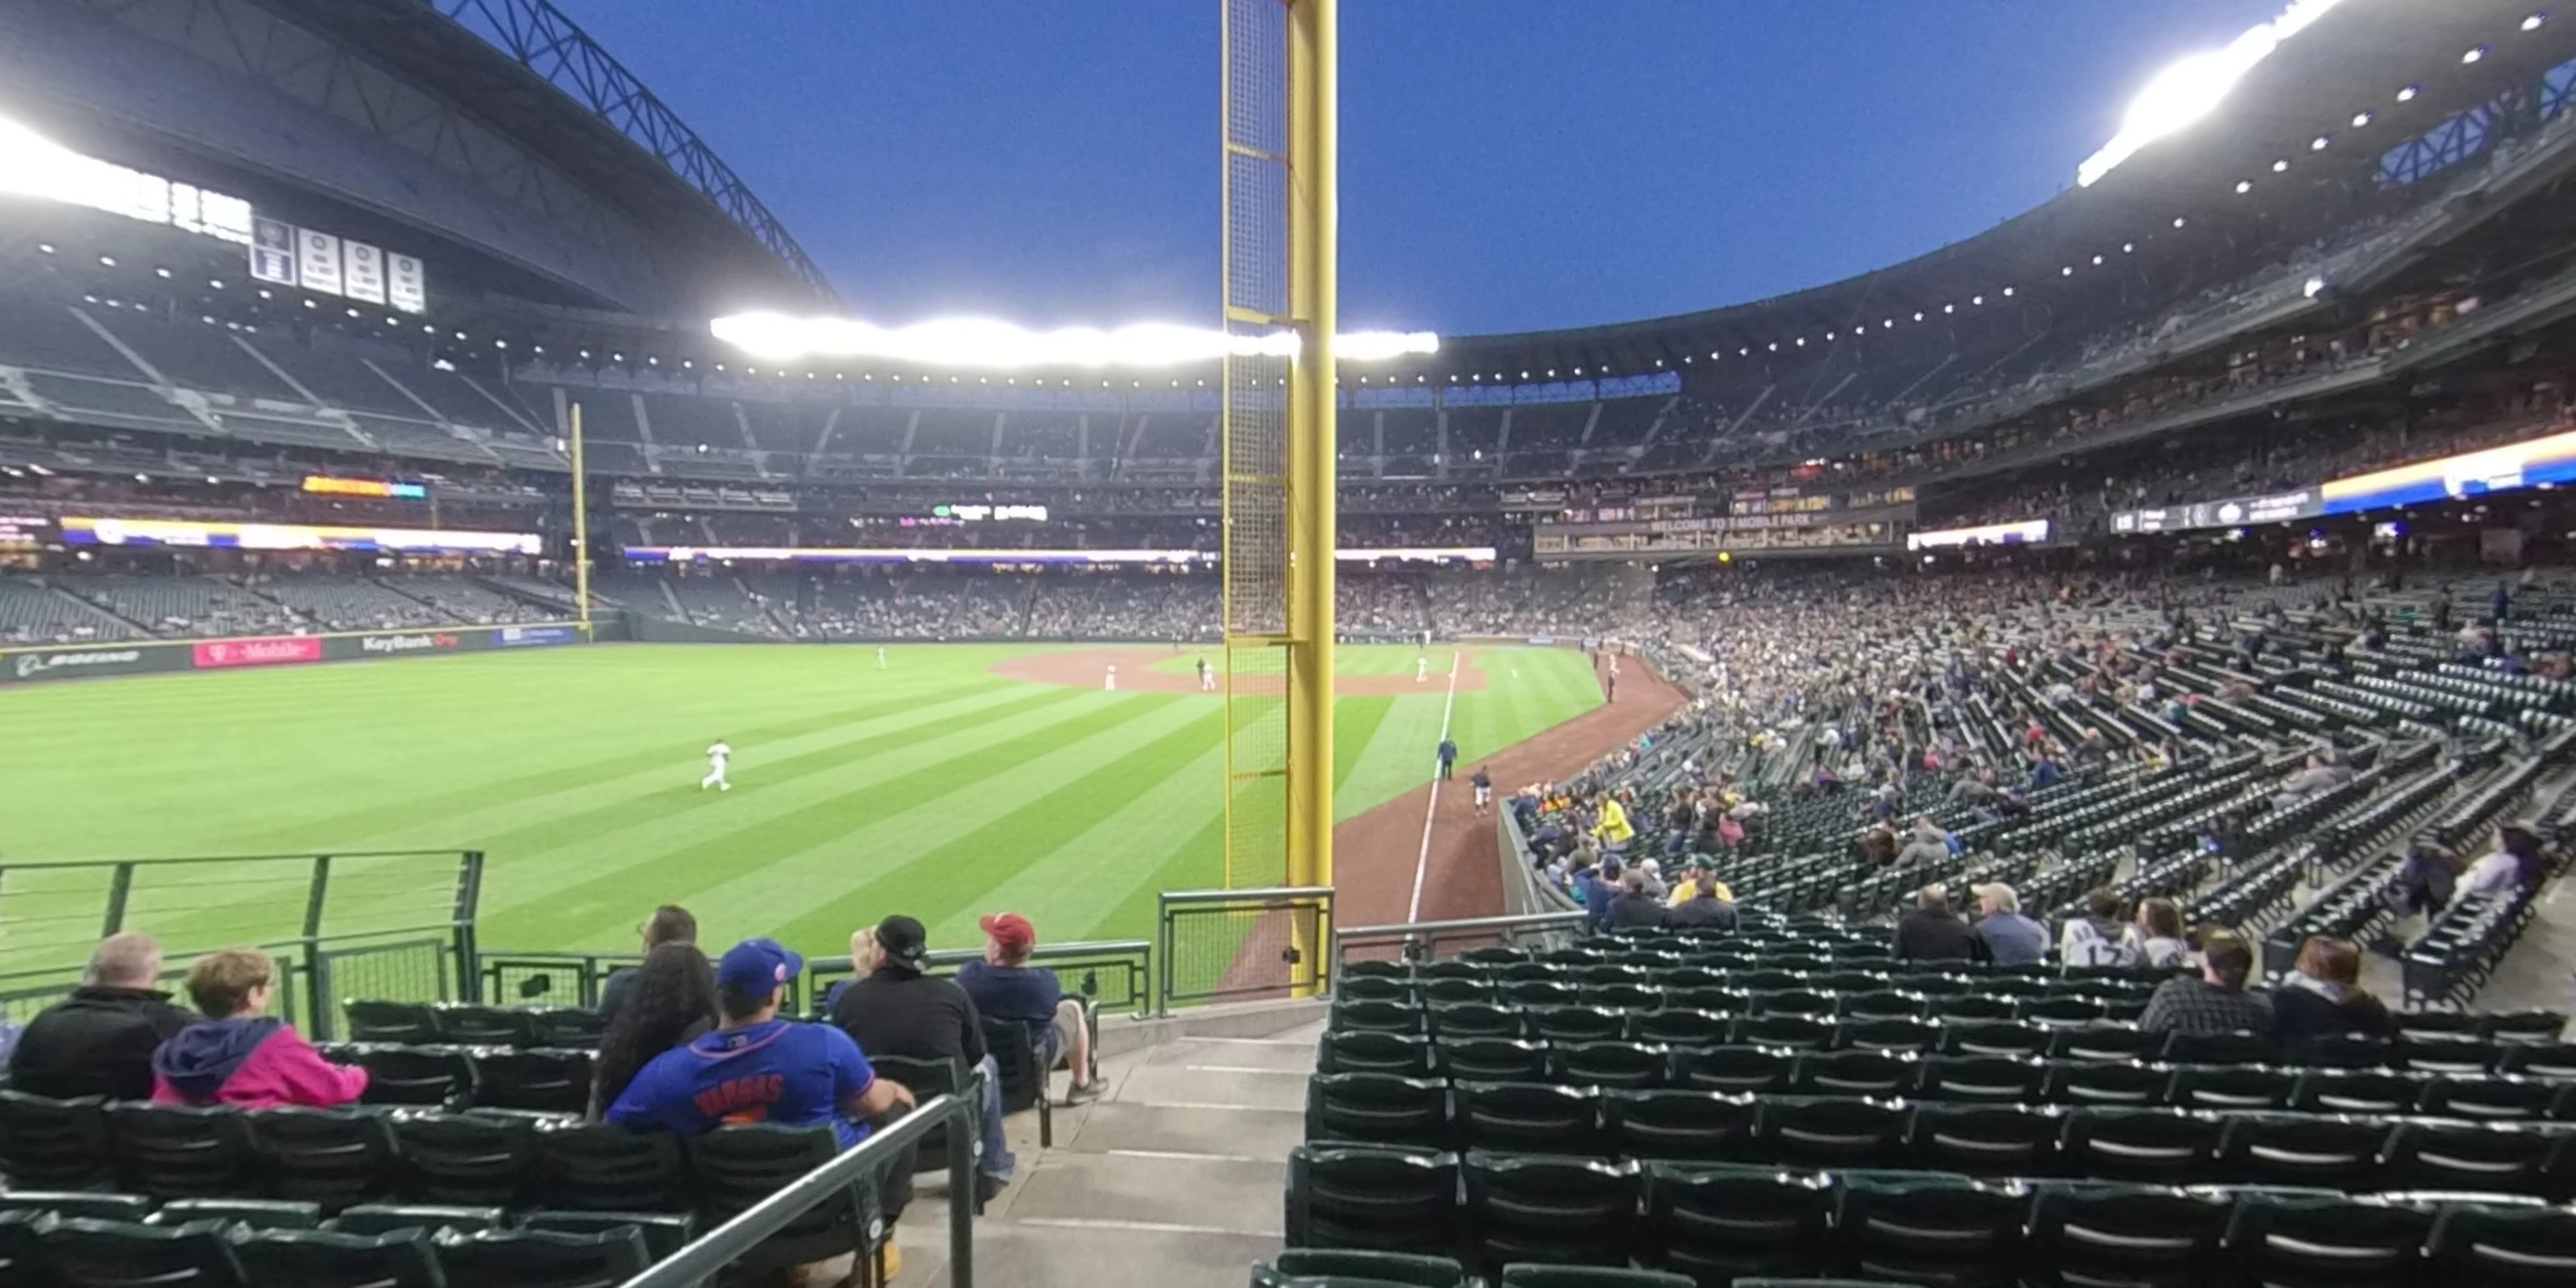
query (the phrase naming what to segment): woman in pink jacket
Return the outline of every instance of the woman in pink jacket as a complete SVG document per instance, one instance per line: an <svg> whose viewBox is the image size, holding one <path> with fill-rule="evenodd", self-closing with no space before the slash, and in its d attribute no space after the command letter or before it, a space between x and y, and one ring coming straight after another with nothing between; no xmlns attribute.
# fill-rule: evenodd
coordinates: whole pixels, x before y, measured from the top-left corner
<svg viewBox="0 0 2576 1288"><path fill-rule="evenodd" d="M365 1069L331 1064L281 1020L264 1016L276 981L274 960L256 949L230 949L197 959L186 976L186 990L208 1020L188 1026L164 1042L153 1054L154 1102L251 1108L288 1106L332 1107L356 1100L369 1081Z"/></svg>

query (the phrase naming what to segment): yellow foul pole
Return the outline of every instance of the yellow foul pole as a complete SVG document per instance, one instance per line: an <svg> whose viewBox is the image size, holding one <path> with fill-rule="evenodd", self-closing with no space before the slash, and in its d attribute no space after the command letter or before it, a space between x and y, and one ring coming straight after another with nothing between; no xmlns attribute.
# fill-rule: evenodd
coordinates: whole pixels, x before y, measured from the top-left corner
<svg viewBox="0 0 2576 1288"><path fill-rule="evenodd" d="M1333 882L1333 711L1337 442L1334 340L1337 324L1337 0L1288 0L1289 300L1301 346L1291 368L1288 408L1289 692L1288 857L1291 886L1330 886Z"/></svg>
<svg viewBox="0 0 2576 1288"><path fill-rule="evenodd" d="M576 401L569 408L570 454L573 487L576 590L578 602L578 619L585 641L592 636L590 581L590 553L587 528L586 478L583 449L582 406Z"/></svg>

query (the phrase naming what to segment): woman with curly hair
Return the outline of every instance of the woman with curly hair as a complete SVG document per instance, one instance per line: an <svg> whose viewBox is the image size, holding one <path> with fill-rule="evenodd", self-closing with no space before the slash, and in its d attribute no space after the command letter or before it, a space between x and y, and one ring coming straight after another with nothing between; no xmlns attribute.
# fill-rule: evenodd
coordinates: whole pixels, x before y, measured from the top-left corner
<svg viewBox="0 0 2576 1288"><path fill-rule="evenodd" d="M716 1025L717 1001L713 964L693 943L679 942L656 946L645 958L617 1012L606 1029L595 1060L590 1116L596 1118L623 1093L638 1071L658 1055L688 1043L712 1030Z"/></svg>

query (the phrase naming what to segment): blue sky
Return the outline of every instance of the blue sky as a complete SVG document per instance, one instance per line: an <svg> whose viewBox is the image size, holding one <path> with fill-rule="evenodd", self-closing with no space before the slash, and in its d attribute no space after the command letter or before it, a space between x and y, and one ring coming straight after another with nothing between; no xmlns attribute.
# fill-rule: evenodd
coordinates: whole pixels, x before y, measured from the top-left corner
<svg viewBox="0 0 2576 1288"><path fill-rule="evenodd" d="M2129 95L2171 58L2220 44L2279 10L2278 0L1345 0L1342 8L1343 325L1482 333L1614 322L1757 299L1889 264L1989 228L2069 187L2077 162L2111 135ZM1218 0L556 0L710 141L830 274L858 316L885 323L972 312L1039 326L1212 319L1217 301Z"/></svg>

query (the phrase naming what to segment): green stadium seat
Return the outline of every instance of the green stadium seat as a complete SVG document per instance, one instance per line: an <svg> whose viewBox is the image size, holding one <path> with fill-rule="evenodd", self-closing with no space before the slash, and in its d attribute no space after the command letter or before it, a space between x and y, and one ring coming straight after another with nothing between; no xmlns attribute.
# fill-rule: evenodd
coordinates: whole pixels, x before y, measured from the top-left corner
<svg viewBox="0 0 2576 1288"><path fill-rule="evenodd" d="M546 1049L510 1050L476 1050L470 1054L474 1078L472 1105L478 1107L577 1115L588 1111L593 1061L590 1050Z"/></svg>
<svg viewBox="0 0 2576 1288"><path fill-rule="evenodd" d="M113 1178L115 1167L100 1098L58 1100L0 1088L0 1170L14 1186L48 1189L79 1189L103 1184Z"/></svg>
<svg viewBox="0 0 2576 1288"><path fill-rule="evenodd" d="M2546 1208L2462 1207L2444 1211L2435 1224L2427 1251L2433 1288L2561 1288L2576 1277L2576 1213Z"/></svg>
<svg viewBox="0 0 2576 1288"><path fill-rule="evenodd" d="M107 1192L46 1191L12 1189L0 1191L0 1211L23 1211L67 1217L76 1216L106 1220L140 1222L148 1219L154 1210L151 1201L144 1196Z"/></svg>
<svg viewBox="0 0 2576 1288"><path fill-rule="evenodd" d="M1694 1281L1685 1276L1665 1272L1618 1267L1580 1266L1516 1263L1504 1265L1498 1280L1499 1288L1696 1288Z"/></svg>
<svg viewBox="0 0 2576 1288"><path fill-rule="evenodd" d="M447 1283L484 1288L610 1288L646 1270L649 1259L641 1232L632 1226L592 1233L569 1233L523 1230L493 1230L469 1233L453 1231L438 1235L433 1246Z"/></svg>
<svg viewBox="0 0 2576 1288"><path fill-rule="evenodd" d="M2224 1239L2226 1258L2243 1282L2293 1288L2409 1288L2424 1281L2422 1254L2437 1215L2435 1206L2362 1198L2250 1190L2240 1194Z"/></svg>
<svg viewBox="0 0 2576 1288"><path fill-rule="evenodd" d="M697 1222L690 1213L537 1210L527 1213L520 1228L553 1233L590 1234L631 1227L641 1236L649 1257L656 1262L665 1258L697 1236Z"/></svg>
<svg viewBox="0 0 2576 1288"><path fill-rule="evenodd" d="M537 1151L536 1123L523 1117L489 1114L451 1114L408 1110L394 1112L388 1119L399 1151L397 1190L407 1202L472 1207L506 1207L515 1205L534 1182Z"/></svg>
<svg viewBox="0 0 2576 1288"><path fill-rule="evenodd" d="M110 1139L125 1189L162 1201L260 1194L264 1190L261 1158L250 1131L248 1115L233 1109L119 1103L105 1107Z"/></svg>
<svg viewBox="0 0 2576 1288"><path fill-rule="evenodd" d="M758 1124L724 1127L682 1142L706 1220L720 1225L839 1155L840 1145L832 1128ZM876 1181L864 1181L806 1211L734 1263L735 1272L749 1275L847 1254L871 1257L886 1228Z"/></svg>
<svg viewBox="0 0 2576 1288"><path fill-rule="evenodd" d="M425 1003L348 1000L343 1003L349 1042L432 1045L440 1040L432 1005Z"/></svg>
<svg viewBox="0 0 2576 1288"><path fill-rule="evenodd" d="M602 1123L542 1122L535 1126L536 1176L526 1195L531 1204L552 1209L627 1211L682 1211L694 1206L677 1138L661 1133L641 1133Z"/></svg>
<svg viewBox="0 0 2576 1288"><path fill-rule="evenodd" d="M221 1223L208 1221L181 1226L159 1226L79 1218L62 1218L36 1227L37 1255L52 1283L71 1288L250 1288L254 1284L235 1255Z"/></svg>
<svg viewBox="0 0 2576 1288"><path fill-rule="evenodd" d="M470 1103L473 1092L473 1065L466 1050L450 1047L363 1045L325 1049L325 1057L367 1068L370 1080L360 1100L365 1104L414 1106L456 1110Z"/></svg>
<svg viewBox="0 0 2576 1288"><path fill-rule="evenodd" d="M537 1045L536 1026L533 1013L528 1010L464 1003L449 1003L433 1007L432 1014L439 1041L460 1046L478 1047L489 1046L530 1047Z"/></svg>
<svg viewBox="0 0 2576 1288"><path fill-rule="evenodd" d="M1290 1152L1285 1202L1284 1236L1290 1247L1360 1248L1453 1256L1459 1246L1459 1159L1454 1153L1373 1146L1305 1144Z"/></svg>
<svg viewBox="0 0 2576 1288"><path fill-rule="evenodd" d="M371 1288L447 1288L427 1231L415 1228L366 1235L335 1230L271 1229L246 1230L231 1238L233 1250L250 1280L264 1288L302 1288L319 1285L344 1285Z"/></svg>
<svg viewBox="0 0 2576 1288"><path fill-rule="evenodd" d="M396 1140L385 1117L368 1111L277 1108L248 1113L253 1143L261 1154L267 1189L283 1199L315 1202L329 1212L390 1194L395 1176Z"/></svg>
<svg viewBox="0 0 2576 1288"><path fill-rule="evenodd" d="M1833 1188L1824 1176L1753 1166L1717 1166L1658 1162L1646 1176L1645 1215L1640 1259L1650 1266L1683 1274L1703 1284L1724 1284L1754 1275L1802 1275L1823 1272L1830 1259Z"/></svg>
<svg viewBox="0 0 2576 1288"><path fill-rule="evenodd" d="M476 1231L507 1227L510 1215L502 1208L419 1204L372 1204L349 1208L327 1222L325 1228L352 1234L371 1235L403 1230L439 1231L444 1230Z"/></svg>
<svg viewBox="0 0 2576 1288"><path fill-rule="evenodd" d="M1546 1155L1470 1153L1462 1163L1471 1259L1487 1274L1518 1261L1625 1267L1636 1244L1636 1228L1642 1182L1637 1163Z"/></svg>
<svg viewBox="0 0 2576 1288"><path fill-rule="evenodd" d="M1339 1280L1355 1279L1404 1285L1410 1288L1470 1288L1466 1273L1458 1261L1451 1257L1375 1250L1330 1248L1289 1248L1277 1255L1269 1265L1279 1274L1301 1278L1327 1277Z"/></svg>
<svg viewBox="0 0 2576 1288"><path fill-rule="evenodd" d="M260 1229L308 1230L321 1228L323 1221L321 1206L313 1202L250 1198L179 1199L163 1205L147 1218L151 1225L179 1225L206 1220L220 1221L232 1226Z"/></svg>

